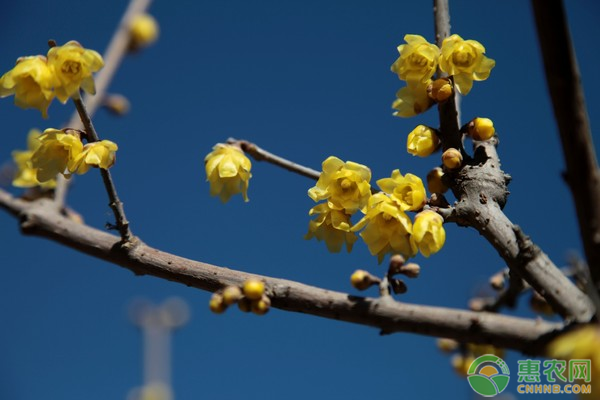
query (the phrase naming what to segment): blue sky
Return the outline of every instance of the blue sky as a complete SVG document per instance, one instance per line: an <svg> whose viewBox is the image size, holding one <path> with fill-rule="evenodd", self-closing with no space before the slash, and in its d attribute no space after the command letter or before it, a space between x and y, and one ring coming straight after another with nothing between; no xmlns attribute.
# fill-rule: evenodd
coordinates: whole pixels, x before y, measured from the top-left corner
<svg viewBox="0 0 600 400"><path fill-rule="evenodd" d="M296 280L322 287L354 293L348 276L359 267L381 275L384 269L359 241L351 254L330 254L323 243L303 240L313 202L305 193L314 182L255 161L247 204L238 196L225 205L209 196L202 161L213 145L231 136L250 140L271 151L316 169L329 154L370 166L375 179L386 177L395 169L424 176L438 161L436 156L418 160L405 152L406 135L419 123L437 125L435 110L411 119L392 118L390 106L396 91L404 84L389 70L405 33L421 34L433 42L433 20L430 2L274 1L167 2L158 0L151 9L161 25L161 40L148 50L127 58L111 86L111 92L125 94L133 104L131 114L119 120L101 111L93 121L101 137L116 141L120 147L113 173L133 229L146 243L179 255L245 271ZM402 334L380 337L375 329L274 310L263 318L232 310L218 316L208 312L208 293L150 277L136 277L130 272L41 239L20 236L14 219L0 212L0 301L4 320L0 332L0 397L13 400L54 399L117 399L142 382L141 335L127 320L127 304L140 295L158 303L170 296L180 296L190 304L193 319L174 336L173 385L177 399L246 397L251 398L442 398L473 398L466 380L455 375L431 338ZM564 165L547 93L529 3L517 0L486 2L452 1L452 32L480 41L497 64L488 81L477 83L462 103L463 121L482 115L493 119L501 140L500 151L504 169L513 176L506 213L561 266L571 252L581 250L572 202L560 175ZM12 68L16 57L46 52L46 43L51 37L61 43L74 39L102 53L126 5L122 1L4 2L0 28L0 72ZM446 247L430 259L417 258L422 267L421 278L411 281L403 301L463 308L470 297L487 291L487 278L504 266L494 251L475 231L448 225ZM600 36L598 3L583 0L566 2L594 129L600 84L597 75L598 54L593 39ZM36 110L19 110L8 98L0 102L1 131L0 165L10 161L10 151L23 147L29 128L61 127L74 109L54 102L45 121ZM68 201L91 225L99 227L112 220L99 175L94 171L75 180ZM510 354L507 365L516 370L518 354ZM515 379L506 389L515 393ZM525 306L517 314L531 315Z"/></svg>

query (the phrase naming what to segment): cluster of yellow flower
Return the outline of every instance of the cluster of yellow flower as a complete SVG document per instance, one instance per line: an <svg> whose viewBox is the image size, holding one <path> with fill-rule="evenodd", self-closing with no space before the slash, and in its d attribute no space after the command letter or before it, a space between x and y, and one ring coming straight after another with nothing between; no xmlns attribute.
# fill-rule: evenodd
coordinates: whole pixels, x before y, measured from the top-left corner
<svg viewBox="0 0 600 400"><path fill-rule="evenodd" d="M90 167L97 167L107 169L113 165L116 157L115 153L118 148L116 144L108 140L104 140L83 145L78 131L70 129L59 130L50 128L41 133L36 130L31 130L28 136L28 151L14 151L12 155L18 169L12 184L18 187L29 187L40 186L44 188L53 188L56 183L55 178L59 173L68 178L73 173L82 174L86 173Z"/></svg>
<svg viewBox="0 0 600 400"><path fill-rule="evenodd" d="M370 182L371 172L368 167L350 161L344 162L338 158L331 156L322 163L323 171L316 185L307 192L315 202L327 200L309 210L309 215L318 215L315 219L310 221L306 239L316 238L324 241L331 252L339 252L344 244L349 252L357 239L356 233L364 228L360 235L367 245L372 255L377 255L380 264L387 253L401 254L407 258L415 256L419 250L426 258L439 251L445 242L445 231L443 227L443 218L432 210L421 211L427 200L422 180L413 174L402 175L399 170L394 170L391 177L378 180L377 184L383 192L372 194ZM365 215L353 226L350 219L358 210ZM412 222L406 211L420 211Z"/></svg>
<svg viewBox="0 0 600 400"><path fill-rule="evenodd" d="M584 325L566 333L553 340L547 347L547 355L554 358L566 360L579 359L586 359L591 360L591 378L592 376L591 387L598 387L600 384L600 326L596 323Z"/></svg>
<svg viewBox="0 0 600 400"><path fill-rule="evenodd" d="M241 149L237 146L226 144L218 144L213 147L213 151L205 157L205 168L207 179L210 184L210 192L211 196L219 196L223 203L227 202L232 195L242 193L244 200L248 202L247 192L251 176L251 162Z"/></svg>
<svg viewBox="0 0 600 400"><path fill-rule="evenodd" d="M397 110L394 115L404 117L409 117L422 113L431 107L435 101L443 101L451 95L453 86L463 95L468 94L472 87L474 80L480 81L488 78L492 69L495 65L495 61L484 56L485 49L479 42L472 40L463 40L459 35L455 34L443 40L441 51L437 46L426 41L422 36L409 34L404 37L406 44L402 44L398 48L400 55L391 68L401 80L407 81L407 86L397 92L397 98L392 107ZM431 80L438 68L453 79Z"/></svg>
<svg viewBox="0 0 600 400"><path fill-rule="evenodd" d="M214 293L211 298L209 303L209 307L213 312L218 314L222 313L230 306L237 303L240 310L244 312L252 312L258 315L264 315L269 311L271 304L270 298L265 293L265 287L264 282L254 279L249 279L244 282L241 288L237 286L227 286L221 291Z"/></svg>
<svg viewBox="0 0 600 400"><path fill-rule="evenodd" d="M44 118L47 118L47 109L55 96L64 104L70 97L79 95L80 88L89 93L95 93L95 86L92 74L103 67L103 59L96 51L83 48L77 41L70 41L64 45L50 48L46 56L39 55L18 58L15 67L0 78L0 98L15 94L15 104L22 108L35 108L41 111Z"/></svg>

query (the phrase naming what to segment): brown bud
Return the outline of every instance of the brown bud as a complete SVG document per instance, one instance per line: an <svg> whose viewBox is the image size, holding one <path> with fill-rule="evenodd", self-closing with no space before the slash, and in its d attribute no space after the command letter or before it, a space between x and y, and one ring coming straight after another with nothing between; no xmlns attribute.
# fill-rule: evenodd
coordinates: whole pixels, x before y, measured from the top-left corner
<svg viewBox="0 0 600 400"><path fill-rule="evenodd" d="M398 279L391 279L390 281L392 288L393 292L396 294L402 294L406 293L408 289L407 286L402 280Z"/></svg>
<svg viewBox="0 0 600 400"><path fill-rule="evenodd" d="M390 275L395 275L399 273L401 268L404 264L405 263L405 259L402 255L398 254L395 254L391 256L389 263L389 268L388 270Z"/></svg>
<svg viewBox="0 0 600 400"><path fill-rule="evenodd" d="M420 267L418 264L414 263L407 263L401 267L399 272L404 275L410 278L416 278L419 276L420 272Z"/></svg>
<svg viewBox="0 0 600 400"><path fill-rule="evenodd" d="M490 278L489 282L491 286L494 290L500 290L504 288L505 284L505 275L503 271L500 271L494 275Z"/></svg>

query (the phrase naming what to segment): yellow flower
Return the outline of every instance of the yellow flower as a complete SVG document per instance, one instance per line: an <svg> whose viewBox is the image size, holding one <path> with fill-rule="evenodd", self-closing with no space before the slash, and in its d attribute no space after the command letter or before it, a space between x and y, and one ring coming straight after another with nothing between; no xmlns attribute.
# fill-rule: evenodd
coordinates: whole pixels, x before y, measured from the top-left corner
<svg viewBox="0 0 600 400"><path fill-rule="evenodd" d="M36 177L38 171L32 166L31 159L34 152L41 144L38 139L41 134L38 129L33 129L29 132L27 141L28 145L28 150L24 151L20 151L16 150L12 152L12 156L17 168L12 184L16 187L25 188L40 186L43 188L54 188L57 182L53 179L43 183L39 182Z"/></svg>
<svg viewBox="0 0 600 400"><path fill-rule="evenodd" d="M454 83L459 92L464 95L468 94L472 87L474 80L480 81L485 80L489 77L491 70L495 65L495 61L484 56L485 50L484 46L480 43L474 40L464 40L458 35L455 34L443 40L439 64L442 71L454 77Z"/></svg>
<svg viewBox="0 0 600 400"><path fill-rule="evenodd" d="M138 14L132 19L130 27L131 44L134 49L137 49L142 47L146 47L153 43L157 40L159 33L159 29L158 24L154 17L148 14Z"/></svg>
<svg viewBox="0 0 600 400"><path fill-rule="evenodd" d="M437 46L426 41L421 35L404 35L405 44L398 46L399 57L394 63L391 68L394 73L398 74L399 78L406 81L409 86L421 86L427 82L435 73L437 68L440 51Z"/></svg>
<svg viewBox="0 0 600 400"><path fill-rule="evenodd" d="M355 225L350 229L355 232L363 228L365 228L360 234L367 245L372 255L377 255L380 264L387 253L399 253L407 259L417 254L417 247L411 236L412 230L412 225L410 219L399 207L395 202L384 193L375 193L369 200L368 210L363 218Z"/></svg>
<svg viewBox="0 0 600 400"><path fill-rule="evenodd" d="M350 161L345 163L337 157L330 156L322 164L323 171L315 186L308 190L308 195L315 201L327 199L331 209L339 210L343 210L348 214L352 214L359 210L366 210L367 203L371 194L370 186L371 172L369 168L363 165Z"/></svg>
<svg viewBox="0 0 600 400"><path fill-rule="evenodd" d="M103 141L89 143L84 146L82 152L77 155L68 168L70 172L80 174L86 173L92 166L104 169L108 169L115 163L116 157L115 153L119 147L114 142L107 140L101 140Z"/></svg>
<svg viewBox="0 0 600 400"><path fill-rule="evenodd" d="M247 192L251 176L251 162L245 155L241 149L235 146L226 144L218 144L213 147L213 151L205 157L205 167L207 179L210 183L210 192L211 196L219 196L223 203L227 202L232 195L242 193L245 202L249 201Z"/></svg>
<svg viewBox="0 0 600 400"><path fill-rule="evenodd" d="M426 257L436 253L442 248L445 242L446 234L443 225L443 217L431 210L426 210L416 215L413 227L413 238L421 253Z"/></svg>
<svg viewBox="0 0 600 400"><path fill-rule="evenodd" d="M570 360L575 359L587 359L591 360L591 374L592 380L590 385L596 389L600 384L600 327L596 324L589 324L566 333L553 340L547 347L547 355L556 359Z"/></svg>
<svg viewBox="0 0 600 400"><path fill-rule="evenodd" d="M424 125L418 125L414 130L409 133L407 140L407 150L410 154L421 157L426 157L433 153L439 146L440 141L435 131L431 128Z"/></svg>
<svg viewBox="0 0 600 400"><path fill-rule="evenodd" d="M54 88L56 96L60 101L64 103L71 97L79 95L80 88L91 94L95 94L95 86L92 73L96 72L102 68L104 64L102 57L96 51L83 48L77 41L69 41L65 45L52 47L48 52L48 63L54 75L55 80L54 84Z"/></svg>
<svg viewBox="0 0 600 400"><path fill-rule="evenodd" d="M392 172L391 178L384 178L377 181L377 185L386 193L390 195L391 199L395 201L400 207L402 211L416 211L422 208L426 201L426 192L422 180L415 175L409 173L403 176L398 169L397 169Z"/></svg>
<svg viewBox="0 0 600 400"><path fill-rule="evenodd" d="M485 118L481 118L479 117L472 120L467 126L468 132L471 137L475 140L487 140L493 137L495 133L495 129L492 120Z"/></svg>
<svg viewBox="0 0 600 400"><path fill-rule="evenodd" d="M429 81L422 85L407 86L400 89L396 94L397 99L392 103L392 108L396 110L393 114L394 116L403 117L411 117L424 112L428 110L434 103L427 93L427 89L431 82Z"/></svg>
<svg viewBox="0 0 600 400"><path fill-rule="evenodd" d="M352 250L353 245L358 238L355 234L350 231L350 215L346 214L343 210L331 209L327 203L321 203L310 210L308 215L317 215L317 218L309 222L309 230L304 238L308 240L314 237L319 241L325 241L327 247L330 252L337 253L341 251L343 245L345 244L348 252Z"/></svg>
<svg viewBox="0 0 600 400"><path fill-rule="evenodd" d="M47 118L47 110L54 96L52 91L53 77L51 70L48 66L46 58L42 56L31 56L27 57L22 57L18 59L14 68L3 75L0 79L0 97L5 97L14 94L15 98L14 102L19 107L24 109L31 108L35 108L41 111L44 118Z"/></svg>
<svg viewBox="0 0 600 400"><path fill-rule="evenodd" d="M83 145L80 139L77 135L54 129L49 127L39 138L40 144L38 149L34 152L31 159L32 167L37 169L37 178L39 182L44 182L55 179L56 175L60 173L70 178L69 172L75 159L83 151Z"/></svg>

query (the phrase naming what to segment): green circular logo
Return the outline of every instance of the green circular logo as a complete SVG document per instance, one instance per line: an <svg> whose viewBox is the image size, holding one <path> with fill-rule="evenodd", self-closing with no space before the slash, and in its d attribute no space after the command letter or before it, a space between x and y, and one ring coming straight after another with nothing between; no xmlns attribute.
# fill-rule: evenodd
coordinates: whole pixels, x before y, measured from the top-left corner
<svg viewBox="0 0 600 400"><path fill-rule="evenodd" d="M487 354L476 358L471 364L468 371L468 381L473 390L480 395L486 397L492 397L497 395L504 391L508 385L510 378L509 368L503 360L495 355Z"/></svg>

